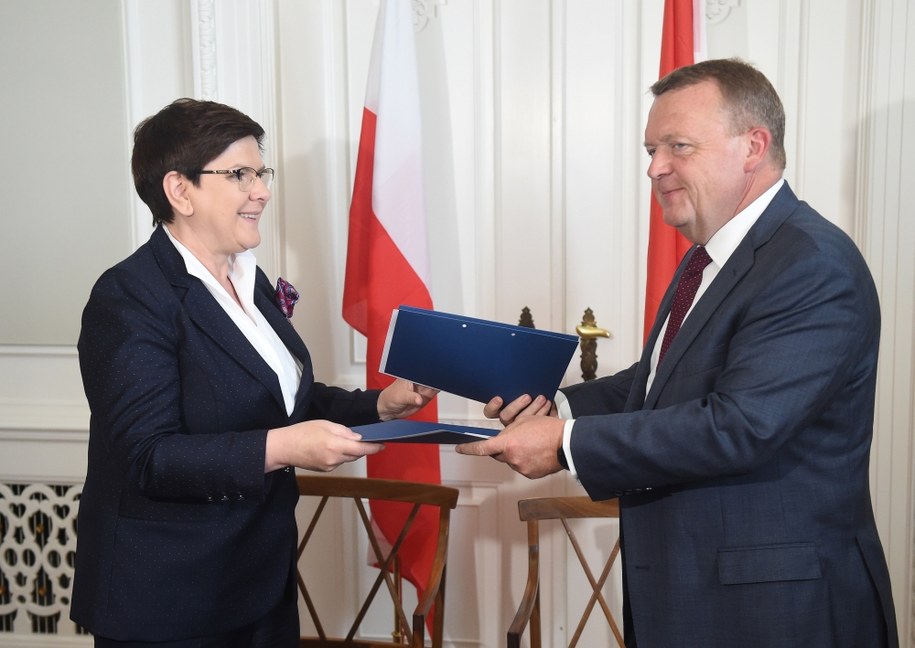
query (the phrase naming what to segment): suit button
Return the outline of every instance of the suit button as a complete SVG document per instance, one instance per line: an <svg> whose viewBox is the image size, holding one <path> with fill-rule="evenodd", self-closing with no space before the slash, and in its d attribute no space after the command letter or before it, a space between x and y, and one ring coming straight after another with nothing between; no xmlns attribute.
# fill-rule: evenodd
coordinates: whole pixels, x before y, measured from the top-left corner
<svg viewBox="0 0 915 648"><path fill-rule="evenodd" d="M223 495L221 499L224 502L229 500L229 499L228 495Z"/></svg>
<svg viewBox="0 0 915 648"><path fill-rule="evenodd" d="M237 496L237 500L239 501L243 501L245 498L243 494L238 494Z"/></svg>
<svg viewBox="0 0 915 648"><path fill-rule="evenodd" d="M211 496L207 496L207 501L209 502L213 502L213 497Z"/></svg>
<svg viewBox="0 0 915 648"><path fill-rule="evenodd" d="M291 472L292 468L289 466L288 466L284 468L284 471L288 473Z"/></svg>

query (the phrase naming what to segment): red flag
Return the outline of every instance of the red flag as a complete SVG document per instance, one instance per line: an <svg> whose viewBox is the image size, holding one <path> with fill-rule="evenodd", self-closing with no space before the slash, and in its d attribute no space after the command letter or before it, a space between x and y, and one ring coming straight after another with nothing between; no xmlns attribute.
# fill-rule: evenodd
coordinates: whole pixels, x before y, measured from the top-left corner
<svg viewBox="0 0 915 648"><path fill-rule="evenodd" d="M691 247L691 243L674 228L664 223L662 210L653 193L650 200L650 213L644 329L644 338L646 342L654 321L662 298L685 252ZM660 79L677 68L693 64L704 49L702 23L702 2L698 0L665 0L659 75Z"/></svg>
<svg viewBox="0 0 915 648"><path fill-rule="evenodd" d="M432 309L429 288L421 157L420 116L413 16L409 0L382 0L376 24L349 221L349 233L342 317L367 338L366 383L368 388L383 388L394 380L378 371L392 310L402 304ZM389 444L383 452L366 458L369 477L440 483L439 447L433 444ZM436 511L421 511L401 550L403 576L418 587L429 577L434 557L438 520ZM375 523L392 545L409 511L408 505L372 502L371 509ZM437 421L437 403L432 402L413 418Z"/></svg>

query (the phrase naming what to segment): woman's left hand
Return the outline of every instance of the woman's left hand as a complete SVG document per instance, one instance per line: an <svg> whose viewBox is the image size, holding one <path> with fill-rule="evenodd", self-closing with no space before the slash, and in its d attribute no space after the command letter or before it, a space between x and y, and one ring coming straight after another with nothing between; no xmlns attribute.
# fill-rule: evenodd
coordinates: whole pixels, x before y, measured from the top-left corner
<svg viewBox="0 0 915 648"><path fill-rule="evenodd" d="M430 400L436 396L439 390L423 386L401 379L396 379L393 383L381 391L377 405L379 418L383 421L410 416L424 407Z"/></svg>

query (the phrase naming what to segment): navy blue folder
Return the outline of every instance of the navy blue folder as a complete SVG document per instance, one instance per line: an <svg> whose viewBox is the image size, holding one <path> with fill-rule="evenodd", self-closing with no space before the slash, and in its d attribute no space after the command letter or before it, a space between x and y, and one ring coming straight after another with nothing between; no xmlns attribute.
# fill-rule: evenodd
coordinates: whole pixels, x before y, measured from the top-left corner
<svg viewBox="0 0 915 648"><path fill-rule="evenodd" d="M352 429L362 435L363 441L384 442L430 443L443 444L459 444L483 440L496 435L501 430L495 429L474 427L432 422L405 420L401 419L353 427Z"/></svg>
<svg viewBox="0 0 915 648"><path fill-rule="evenodd" d="M393 312L379 371L383 373L484 403L499 395L507 403L524 394L553 398L562 380L579 341L577 336L518 326L406 306L401 306Z"/></svg>

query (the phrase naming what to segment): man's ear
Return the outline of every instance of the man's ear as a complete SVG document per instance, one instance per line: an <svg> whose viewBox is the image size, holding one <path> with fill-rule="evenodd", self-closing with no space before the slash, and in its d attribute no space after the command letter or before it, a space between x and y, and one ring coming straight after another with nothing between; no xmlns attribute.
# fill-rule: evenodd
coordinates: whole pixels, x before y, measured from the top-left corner
<svg viewBox="0 0 915 648"><path fill-rule="evenodd" d="M190 182L185 176L176 171L171 171L163 177L163 190L175 213L186 216L191 216L194 212L188 191L188 186Z"/></svg>
<svg viewBox="0 0 915 648"><path fill-rule="evenodd" d="M753 127L747 134L747 140L748 146L745 167L745 172L752 172L767 159L767 155L770 149L772 140L772 136L770 131L763 127Z"/></svg>

